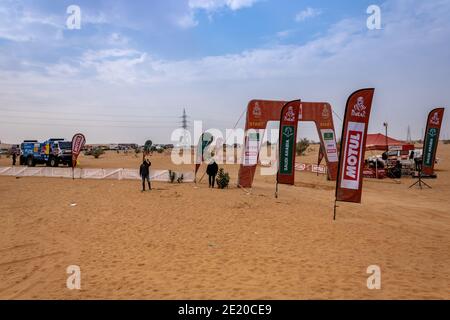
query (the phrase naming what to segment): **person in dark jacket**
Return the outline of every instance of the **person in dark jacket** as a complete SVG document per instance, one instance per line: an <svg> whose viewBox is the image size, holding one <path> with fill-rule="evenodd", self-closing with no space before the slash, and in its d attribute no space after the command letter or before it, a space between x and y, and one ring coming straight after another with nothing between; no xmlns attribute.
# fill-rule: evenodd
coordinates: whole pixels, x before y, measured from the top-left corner
<svg viewBox="0 0 450 320"><path fill-rule="evenodd" d="M15 150L14 150L12 154L12 165L15 166L16 166L16 162L17 154Z"/></svg>
<svg viewBox="0 0 450 320"><path fill-rule="evenodd" d="M152 190L151 185L150 176L150 172L151 162L147 159L148 160L144 160L140 167L140 175L142 179L142 192L146 191L145 190L145 183L147 180L149 190Z"/></svg>
<svg viewBox="0 0 450 320"><path fill-rule="evenodd" d="M210 188L214 188L215 184L215 180L219 169L217 164L213 159L210 164L207 167L207 172L209 179L209 186Z"/></svg>

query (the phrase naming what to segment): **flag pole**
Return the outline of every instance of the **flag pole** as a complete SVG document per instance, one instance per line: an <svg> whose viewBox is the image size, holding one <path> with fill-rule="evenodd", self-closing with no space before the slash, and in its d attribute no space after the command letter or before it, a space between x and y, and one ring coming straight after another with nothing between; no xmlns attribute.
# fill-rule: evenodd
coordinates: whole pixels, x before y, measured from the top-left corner
<svg viewBox="0 0 450 320"><path fill-rule="evenodd" d="M278 184L279 186L278 182L278 178L277 176L276 189L275 194L275 198L278 199Z"/></svg>
<svg viewBox="0 0 450 320"><path fill-rule="evenodd" d="M337 201L335 198L334 207L334 216L333 220L336 221L336 217L337 205Z"/></svg>

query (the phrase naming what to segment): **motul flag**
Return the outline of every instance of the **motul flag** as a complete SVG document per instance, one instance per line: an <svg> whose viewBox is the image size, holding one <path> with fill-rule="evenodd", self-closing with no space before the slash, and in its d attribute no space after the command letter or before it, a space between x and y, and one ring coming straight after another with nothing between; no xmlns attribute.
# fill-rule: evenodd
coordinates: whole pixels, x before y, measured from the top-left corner
<svg viewBox="0 0 450 320"><path fill-rule="evenodd" d="M85 144L86 140L84 135L82 134L75 134L72 140L72 163L74 168L76 165L77 159L83 148Z"/></svg>
<svg viewBox="0 0 450 320"><path fill-rule="evenodd" d="M277 178L277 182L280 184L285 184L294 185L295 177L295 162L297 138L297 132L299 112L301 101L297 100L288 103L283 107L281 112L279 146L279 166Z"/></svg>
<svg viewBox="0 0 450 320"><path fill-rule="evenodd" d="M352 94L349 98L347 102L341 139L341 148L336 189L336 200L339 201L361 203L363 176L362 177L365 155L365 147L368 127L374 93L374 89L362 89Z"/></svg>
<svg viewBox="0 0 450 320"><path fill-rule="evenodd" d="M444 108L437 108L430 112L428 118L427 127L424 140L423 157L422 172L426 175L434 175L434 168L441 127L442 122L444 114Z"/></svg>

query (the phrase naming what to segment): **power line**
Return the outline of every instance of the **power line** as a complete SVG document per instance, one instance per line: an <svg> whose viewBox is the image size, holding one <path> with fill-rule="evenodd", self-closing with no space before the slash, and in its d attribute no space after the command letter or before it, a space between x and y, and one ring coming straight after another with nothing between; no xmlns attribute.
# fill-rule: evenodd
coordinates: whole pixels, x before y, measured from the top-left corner
<svg viewBox="0 0 450 320"><path fill-rule="evenodd" d="M85 127L100 128L98 127L105 128L118 128L141 129L164 128L168 128L173 129L176 127L174 126L157 126L153 125L147 126L130 126L108 125L95 125L77 124L73 124L51 123L41 123L43 122L35 123L16 122L4 121L0 121L1 124L12 125L18 125L35 126L56 127L54 126L63 127L78 127L82 128Z"/></svg>
<svg viewBox="0 0 450 320"><path fill-rule="evenodd" d="M51 111L43 111L39 110L35 111L13 110L15 109L0 108L0 111L16 113L28 113L49 114L55 114L74 115L95 116L119 117L121 118L125 117L138 118L159 118L157 119L164 118L179 118L176 116L144 116L146 115L138 116L134 116L127 114L128 115L122 114L114 114L98 113L94 113L88 112L90 113L71 112Z"/></svg>

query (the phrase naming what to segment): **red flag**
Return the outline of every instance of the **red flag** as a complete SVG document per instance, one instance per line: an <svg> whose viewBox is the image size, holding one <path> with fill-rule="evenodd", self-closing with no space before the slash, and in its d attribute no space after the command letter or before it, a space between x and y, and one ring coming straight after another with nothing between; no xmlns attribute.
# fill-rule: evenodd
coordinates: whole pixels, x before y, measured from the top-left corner
<svg viewBox="0 0 450 320"><path fill-rule="evenodd" d="M336 187L336 201L361 203L363 176L362 174L364 165L366 139L374 92L375 89L364 89L357 91L350 96L347 102L341 139L340 157L338 171L338 177Z"/></svg>
<svg viewBox="0 0 450 320"><path fill-rule="evenodd" d="M426 175L434 175L434 168L441 127L445 109L443 108L438 108L431 111L428 117L427 128L425 135L424 142L422 166L422 172Z"/></svg>
<svg viewBox="0 0 450 320"><path fill-rule="evenodd" d="M297 137L297 131L299 116L299 112L301 101L296 99L295 101L289 102L283 107L281 112L279 146L279 165L277 179L277 183L284 184L294 185L295 181L295 161Z"/></svg>
<svg viewBox="0 0 450 320"><path fill-rule="evenodd" d="M72 163L73 167L76 167L77 159L83 148L86 141L85 136L82 134L75 134L72 140Z"/></svg>

